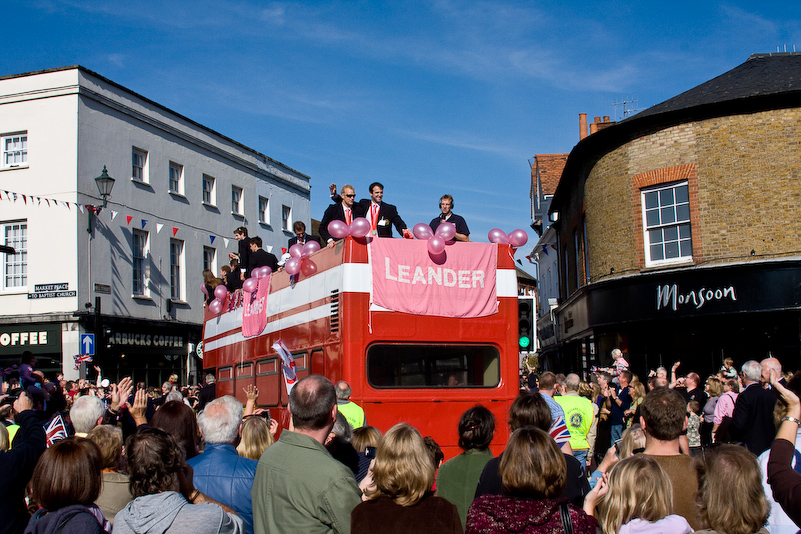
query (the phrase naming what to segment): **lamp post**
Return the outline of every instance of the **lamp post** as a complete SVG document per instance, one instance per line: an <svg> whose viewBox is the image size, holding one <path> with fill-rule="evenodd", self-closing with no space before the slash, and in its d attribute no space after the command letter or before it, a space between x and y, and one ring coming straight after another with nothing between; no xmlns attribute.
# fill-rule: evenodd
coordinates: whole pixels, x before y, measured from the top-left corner
<svg viewBox="0 0 801 534"><path fill-rule="evenodd" d="M89 222L87 232L91 234L92 232L92 218L101 212L103 208L107 207L107 198L111 196L111 192L116 180L109 176L105 164L104 166L101 175L95 178L96 185L103 202L101 206L90 205L86 205L88 212Z"/></svg>

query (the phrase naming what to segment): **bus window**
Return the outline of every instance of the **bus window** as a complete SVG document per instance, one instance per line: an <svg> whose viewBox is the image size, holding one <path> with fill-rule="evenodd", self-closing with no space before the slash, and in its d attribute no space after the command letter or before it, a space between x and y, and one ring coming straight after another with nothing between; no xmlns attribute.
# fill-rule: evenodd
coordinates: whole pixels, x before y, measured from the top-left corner
<svg viewBox="0 0 801 534"><path fill-rule="evenodd" d="M500 356L497 348L489 345L421 345L399 344L375 344L368 347L366 359L368 382L371 386L378 388L489 388L498 386L500 381Z"/></svg>

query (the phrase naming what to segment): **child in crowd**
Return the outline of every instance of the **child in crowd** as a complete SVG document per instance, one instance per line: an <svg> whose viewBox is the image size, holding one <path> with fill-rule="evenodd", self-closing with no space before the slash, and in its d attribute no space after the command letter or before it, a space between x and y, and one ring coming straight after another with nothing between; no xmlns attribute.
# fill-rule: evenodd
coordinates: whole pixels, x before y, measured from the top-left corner
<svg viewBox="0 0 801 534"><path fill-rule="evenodd" d="M688 402L687 407L688 414L687 433L688 444L690 449L690 456L695 457L701 452L700 426L702 419L698 414L700 410L700 402L693 400Z"/></svg>
<svg viewBox="0 0 801 534"><path fill-rule="evenodd" d="M595 516L604 534L686 534L694 531L683 517L671 513L673 506L673 490L671 481L664 469L652 458L644 455L634 455L617 463L610 472L586 497L584 503L584 510L589 515Z"/></svg>
<svg viewBox="0 0 801 534"><path fill-rule="evenodd" d="M723 366L721 367L721 371L723 372L726 379L737 379L737 372L734 366L734 362L732 358L725 358L723 362Z"/></svg>

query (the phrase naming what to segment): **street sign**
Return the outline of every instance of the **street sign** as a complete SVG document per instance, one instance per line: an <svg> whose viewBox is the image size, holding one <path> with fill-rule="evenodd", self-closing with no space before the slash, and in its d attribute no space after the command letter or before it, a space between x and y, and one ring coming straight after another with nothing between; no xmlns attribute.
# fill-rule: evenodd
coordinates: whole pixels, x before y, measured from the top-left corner
<svg viewBox="0 0 801 534"><path fill-rule="evenodd" d="M80 347L82 354L89 355L95 355L95 335L90 333L86 333L80 335Z"/></svg>

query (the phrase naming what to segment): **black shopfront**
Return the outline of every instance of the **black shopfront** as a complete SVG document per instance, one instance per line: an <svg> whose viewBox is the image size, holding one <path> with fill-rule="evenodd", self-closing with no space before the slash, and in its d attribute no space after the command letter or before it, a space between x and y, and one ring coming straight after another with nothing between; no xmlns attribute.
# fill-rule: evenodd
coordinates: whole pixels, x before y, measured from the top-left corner
<svg viewBox="0 0 801 534"><path fill-rule="evenodd" d="M581 289L556 310L556 347L547 354L546 367L564 372L589 369L593 366L611 365L610 351L617 346L623 350L635 374L647 377L647 371L661 365L669 368L676 361L682 361L682 374L694 370L703 376L718 371L724 358L731 357L737 367L749 359L760 360L772 355L780 359L787 369L801 368L801 261L761 261L720 267L697 267L655 272L594 284Z"/></svg>

